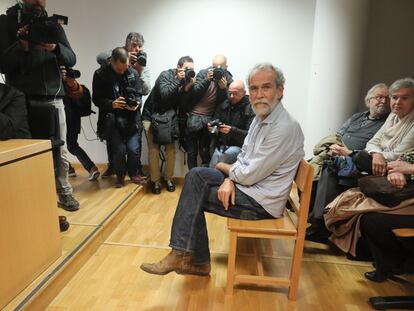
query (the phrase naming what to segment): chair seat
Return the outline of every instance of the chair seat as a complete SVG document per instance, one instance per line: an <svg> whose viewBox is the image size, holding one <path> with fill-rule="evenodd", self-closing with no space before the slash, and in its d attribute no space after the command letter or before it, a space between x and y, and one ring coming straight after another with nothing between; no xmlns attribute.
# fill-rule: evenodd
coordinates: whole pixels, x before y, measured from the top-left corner
<svg viewBox="0 0 414 311"><path fill-rule="evenodd" d="M285 210L284 216L276 219L256 220L242 220L238 219L228 218L228 229L231 231L235 231L241 233L254 233L260 235L264 235L268 234L273 235L294 236L298 233L296 227L291 218Z"/></svg>

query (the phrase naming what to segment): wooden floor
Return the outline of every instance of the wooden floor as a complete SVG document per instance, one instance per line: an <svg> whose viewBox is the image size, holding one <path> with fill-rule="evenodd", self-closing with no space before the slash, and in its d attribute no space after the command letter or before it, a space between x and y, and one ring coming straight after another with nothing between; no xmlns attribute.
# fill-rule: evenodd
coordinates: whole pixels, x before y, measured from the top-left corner
<svg viewBox="0 0 414 311"><path fill-rule="evenodd" d="M171 222L181 189L180 185L175 193L169 193L163 190L161 195L157 196L149 193L135 206L91 258L50 304L47 310L144 310L152 311L171 310L357 310L371 310L367 301L369 296L414 294L414 278L408 276L409 283L403 284L393 281L376 284L365 279L363 273L373 269L370 263L348 261L341 253L315 243L305 242L305 250L297 302L287 301L287 288L262 288L236 287L233 297L225 296L228 238L225 219L214 215L207 215L212 261L212 271L210 277L182 276L172 273L165 276L156 276L145 273L138 268L141 263L157 261L168 253L168 247ZM288 251L293 245L283 241L261 242L261 252L266 255L265 269L274 274L287 275L290 261ZM78 212L69 214L73 226L65 235L72 236L74 241L83 235L103 217L99 211L89 212L86 208ZM82 204L87 206L88 202L105 201L106 191L96 191L103 183L85 185L78 194ZM241 240L239 250L239 266L244 270L249 270L253 267L250 254L252 241ZM111 195L113 200L127 188Z"/></svg>

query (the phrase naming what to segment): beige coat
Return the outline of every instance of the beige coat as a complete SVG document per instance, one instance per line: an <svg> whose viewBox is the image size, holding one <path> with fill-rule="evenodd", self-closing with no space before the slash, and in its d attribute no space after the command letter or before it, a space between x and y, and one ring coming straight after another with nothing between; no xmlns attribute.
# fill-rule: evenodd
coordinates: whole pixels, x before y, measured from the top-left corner
<svg viewBox="0 0 414 311"><path fill-rule="evenodd" d="M372 199L367 197L357 188L353 188L346 191L337 197L325 209L329 211L324 216L326 227L332 233L329 239L341 250L354 256L356 255L356 244L361 235L360 230L360 220L362 215L369 212L379 212L389 214L410 215L414 215L414 198L402 202L398 205L392 208L384 206Z"/></svg>

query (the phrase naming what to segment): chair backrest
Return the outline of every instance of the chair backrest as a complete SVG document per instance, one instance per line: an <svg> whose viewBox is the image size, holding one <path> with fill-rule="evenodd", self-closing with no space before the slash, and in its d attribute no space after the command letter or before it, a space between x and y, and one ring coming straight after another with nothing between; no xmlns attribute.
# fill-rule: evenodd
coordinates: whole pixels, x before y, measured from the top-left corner
<svg viewBox="0 0 414 311"><path fill-rule="evenodd" d="M311 165L303 159L302 159L298 167L294 181L295 184L299 193L299 197L294 196L291 194L289 198L289 201L297 216L297 226L298 234L300 230L304 234L307 222L311 193L312 189L313 173L313 169Z"/></svg>

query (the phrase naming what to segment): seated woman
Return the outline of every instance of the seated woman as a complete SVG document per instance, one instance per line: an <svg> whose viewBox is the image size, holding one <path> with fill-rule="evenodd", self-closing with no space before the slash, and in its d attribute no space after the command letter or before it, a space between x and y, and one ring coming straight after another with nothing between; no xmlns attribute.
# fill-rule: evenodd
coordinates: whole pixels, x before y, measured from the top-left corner
<svg viewBox="0 0 414 311"><path fill-rule="evenodd" d="M356 256L356 245L363 239L375 264L376 270L365 273L365 277L371 281L382 282L392 275L404 273L403 264L412 255L394 235L391 230L398 228L414 228L414 191L404 191L408 188L414 187L414 150L400 157L401 160L389 162L387 166L388 172L386 179L389 183L389 187L394 187L393 195L399 192L409 193L405 200L394 206L385 206L379 203L372 198L367 197L357 188L349 190L339 196L327 206L328 211L324 217L327 229L332 233L329 239L344 252Z"/></svg>
<svg viewBox="0 0 414 311"><path fill-rule="evenodd" d="M365 150L359 152L352 158L360 172L365 172L371 175L381 176L385 176L387 172L387 162L393 161L414 146L414 79L410 78L404 78L394 82L389 89L390 97L390 104L391 112L384 124L374 136L367 144ZM349 187L345 188L338 184L338 177L327 169L325 169L319 182L314 206L309 220L312 225L307 231L306 239L321 242L326 240L326 231L324 227L323 215L326 206L338 195Z"/></svg>
<svg viewBox="0 0 414 311"><path fill-rule="evenodd" d="M395 215L375 212L366 214L362 216L360 224L361 234L364 236L375 264L376 270L365 273L365 277L370 280L376 282L382 282L392 275L403 273L404 262L408 258L413 255L392 232L393 229L402 228L414 228L414 205L411 209L413 213L412 215ZM402 161L394 161L388 163L388 174L387 178L391 185L398 188L402 188L407 187L407 183L414 183L414 152L411 152L407 157L410 163ZM409 176L408 182L406 176Z"/></svg>

